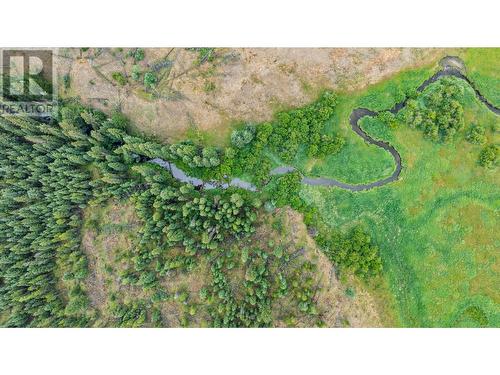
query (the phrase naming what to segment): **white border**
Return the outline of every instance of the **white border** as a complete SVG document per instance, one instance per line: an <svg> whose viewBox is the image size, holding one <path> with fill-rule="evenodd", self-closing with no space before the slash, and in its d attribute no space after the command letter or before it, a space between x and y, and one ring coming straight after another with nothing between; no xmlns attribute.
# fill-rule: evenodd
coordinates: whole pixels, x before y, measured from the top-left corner
<svg viewBox="0 0 500 375"><path fill-rule="evenodd" d="M498 372L498 329L259 329L26 329L5 329L0 331L0 373L5 374L87 374L233 374L346 374L441 374L486 374Z"/></svg>
<svg viewBox="0 0 500 375"><path fill-rule="evenodd" d="M94 46L149 47L191 47L195 46L258 47L385 47L389 46L410 47L443 47L498 46L500 42L498 28L499 2L488 0L460 1L443 0L439 1L431 0L406 1L396 0L345 0L341 1L315 0L300 1L258 0L247 1L223 0L133 1L129 0L115 1L89 0L67 3L56 0L37 1L25 0L21 2L6 2L2 4L2 32L0 36L0 45L7 47L28 46L90 47Z"/></svg>

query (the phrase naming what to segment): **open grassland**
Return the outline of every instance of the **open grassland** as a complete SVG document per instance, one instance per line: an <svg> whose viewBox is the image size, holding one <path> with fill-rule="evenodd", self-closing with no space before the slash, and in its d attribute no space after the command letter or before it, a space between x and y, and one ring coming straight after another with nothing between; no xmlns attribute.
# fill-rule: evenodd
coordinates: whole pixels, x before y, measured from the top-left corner
<svg viewBox="0 0 500 375"><path fill-rule="evenodd" d="M304 48L300 49L288 48L149 48L145 49L127 48L61 48L56 59L56 66L61 78L66 77L65 81L60 83L62 98L79 97L84 103L110 114L117 107L132 120L136 131L166 141L176 141L188 138L196 141L198 130L205 132L204 141L208 144L221 144L236 121L260 122L269 120L277 109L304 105L311 101L323 90L357 89L378 81L408 67L421 65L433 60L440 51L436 49L378 48ZM156 83L145 85L144 81L146 73L152 73L156 78Z"/></svg>
<svg viewBox="0 0 500 375"><path fill-rule="evenodd" d="M477 87L491 103L498 107L500 106L500 67L499 63L500 59L500 48L468 48L459 52L458 56L464 60L467 70L467 74L474 82Z"/></svg>
<svg viewBox="0 0 500 375"><path fill-rule="evenodd" d="M500 263L499 259L500 237L498 230L500 201L498 169L481 168L476 164L481 147L469 144L464 139L464 132L459 133L452 142L445 144L432 142L424 138L421 132L400 126L397 130L391 130L375 119L365 119L361 124L371 135L391 142L401 154L404 166L400 180L384 187L358 193L354 193L334 188L303 187L301 194L307 201L317 207L327 223L334 227L348 228L358 223L363 225L380 245L385 272L392 293L396 298L401 326L459 326L470 327L487 326L500 327ZM466 88L464 102L466 129L471 123L483 125L487 130L489 142L499 142L498 119L476 100L471 90Z"/></svg>

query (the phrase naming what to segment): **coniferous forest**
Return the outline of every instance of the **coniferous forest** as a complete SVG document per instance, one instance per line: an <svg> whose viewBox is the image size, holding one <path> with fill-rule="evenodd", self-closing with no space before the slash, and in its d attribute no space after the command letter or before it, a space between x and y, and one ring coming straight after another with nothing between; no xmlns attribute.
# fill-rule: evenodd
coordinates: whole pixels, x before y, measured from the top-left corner
<svg viewBox="0 0 500 375"><path fill-rule="evenodd" d="M249 236L255 231L255 222L267 194L281 198L273 200L278 206L289 204L285 191L297 185L287 176L277 178L264 196L236 188L205 190L175 180L169 172L148 160L158 156L180 163L195 173L219 177L222 172L214 168L242 168L216 148L203 148L188 142L168 145L128 134L128 120L119 112L109 117L99 112L71 102L61 105L53 116L42 121L26 117L5 116L0 119L1 147L0 298L3 325L9 327L91 327L98 316L90 309L85 284L88 273L88 260L82 251L81 236L83 210L87 207L102 205L111 199L131 201L142 224L137 238L130 268L120 274L121 281L153 291L152 302L170 298L162 289L159 279L175 267L187 272L193 269L202 256L209 256L213 283L200 290L200 298L207 303L211 324L215 326L266 326L272 324L271 307L273 299L295 292L296 303L301 312L317 315L312 298L313 294L312 281L299 285L297 280L314 265L306 262L288 278L283 274L271 275L271 270L283 256L281 248L269 254L257 247L243 250L241 255L232 254L227 244ZM143 304L115 302L110 308L118 326L141 326L148 319L161 326L160 319ZM261 133L268 131L269 139L273 134L271 126L264 126L235 131L233 136L236 153L245 153L246 167L255 168L245 147L248 143L268 141ZM226 272L234 266L232 256L237 256L245 270L245 296L237 300L228 286ZM293 116L279 118L276 137L294 133ZM183 253L168 257L169 249L181 247ZM307 127L308 121L294 122ZM296 111L299 121L303 114ZM284 144L279 138L274 144ZM188 306L192 315L195 307Z"/></svg>

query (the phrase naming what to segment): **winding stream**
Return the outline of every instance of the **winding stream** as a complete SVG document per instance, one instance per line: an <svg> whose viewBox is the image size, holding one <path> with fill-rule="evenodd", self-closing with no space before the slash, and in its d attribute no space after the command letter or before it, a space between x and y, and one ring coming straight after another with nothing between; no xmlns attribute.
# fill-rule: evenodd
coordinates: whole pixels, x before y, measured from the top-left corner
<svg viewBox="0 0 500 375"><path fill-rule="evenodd" d="M389 152L395 160L396 167L393 173L388 177L366 184L349 184L330 178L321 178L302 177L302 184L317 186L333 186L352 191L359 191L366 190L386 185L397 180L401 172L402 168L401 156L395 148L387 142L375 139L370 136L360 127L359 122L363 117L375 117L380 113L364 108L355 108L350 116L349 122L353 131L368 143L375 145ZM425 88L439 79L446 76L452 76L463 80L469 84L474 91L478 99L491 111L497 115L500 115L500 108L496 107L487 100L467 77L461 71L464 67L464 63L457 57L447 56L441 60L440 64L442 68L431 77L422 83L416 90L421 93ZM157 158L149 161L169 170L174 178L182 182L186 182L196 186L203 186L204 189L208 189L236 187L251 191L257 191L256 186L250 183L237 178L231 179L228 183L224 183L213 181L206 182L200 179L193 177L187 175L173 163ZM269 173L272 175L280 175L292 172L297 168L290 166L281 166L274 169ZM406 105L408 98L394 105L389 111L395 115Z"/></svg>

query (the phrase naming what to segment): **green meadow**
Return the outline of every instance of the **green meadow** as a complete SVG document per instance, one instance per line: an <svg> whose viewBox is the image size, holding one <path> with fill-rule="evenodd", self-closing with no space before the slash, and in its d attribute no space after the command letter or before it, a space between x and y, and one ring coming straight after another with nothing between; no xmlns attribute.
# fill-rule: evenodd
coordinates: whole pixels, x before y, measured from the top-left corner
<svg viewBox="0 0 500 375"><path fill-rule="evenodd" d="M474 94L467 84L463 83L465 91L463 100L466 128L449 143L436 143L425 138L421 132L400 125L393 130L374 118L362 119L362 127L374 137L388 141L393 144L402 156L403 170L400 179L394 183L364 192L351 192L335 188L303 186L301 196L309 203L317 207L324 221L333 227L349 228L359 223L369 231L380 248L384 266L384 276L396 301L395 313L401 326L420 327L500 327L500 233L499 229L500 183L498 168L489 169L478 166L477 161L481 146L469 144L464 138L465 130L472 124L481 124L486 128L489 142L500 143L499 126L500 120L475 98ZM380 149L374 149L352 138L356 136L351 130L351 139L341 153L314 166L311 171L359 184L390 175L394 167L392 158ZM418 85L433 72L434 66L417 71L405 72L340 105L340 109L330 125L332 130L349 136L348 116L351 110L361 105L371 109L389 108L399 100L398 92ZM395 94L378 96L387 90ZM485 51L488 60L491 52ZM481 59L480 52L475 58Z"/></svg>
<svg viewBox="0 0 500 375"><path fill-rule="evenodd" d="M459 52L458 56L462 58L465 63L468 77L473 81L476 86L491 103L498 107L500 106L500 48L467 48Z"/></svg>

